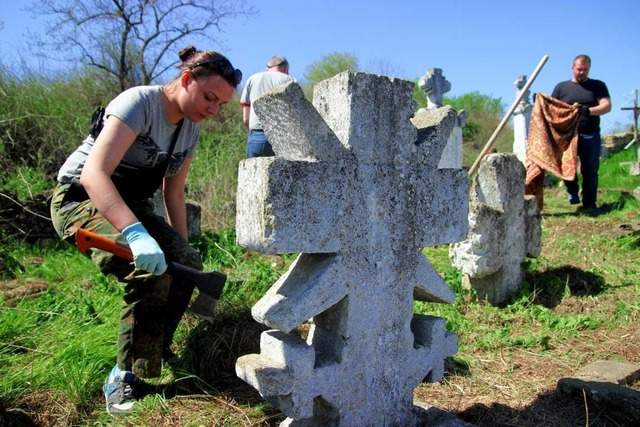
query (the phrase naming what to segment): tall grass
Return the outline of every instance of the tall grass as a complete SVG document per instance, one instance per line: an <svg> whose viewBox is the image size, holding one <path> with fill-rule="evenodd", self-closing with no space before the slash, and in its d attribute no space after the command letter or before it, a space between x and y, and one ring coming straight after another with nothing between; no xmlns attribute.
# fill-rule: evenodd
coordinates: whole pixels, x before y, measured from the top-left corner
<svg viewBox="0 0 640 427"><path fill-rule="evenodd" d="M245 157L246 143L246 130L242 127L241 110L238 102L234 101L230 105L226 105L219 116L205 123L202 129L200 144L194 157L188 181L188 196L202 205L202 225L204 229L219 231L234 226L235 212L235 202L237 182L237 173L239 161Z"/></svg>
<svg viewBox="0 0 640 427"><path fill-rule="evenodd" d="M99 105L105 105L119 92L89 69L72 74L46 77L28 72L19 75L6 68L0 68L0 190L17 195L19 200L24 200L53 187L56 173L66 158L81 142L88 132L92 112ZM238 161L244 157L246 132L242 125L239 103L235 100L224 108L220 116L203 124L200 146L195 157L188 185L189 196L203 205L203 228L213 230L219 230L232 226L235 213L235 195Z"/></svg>
<svg viewBox="0 0 640 427"><path fill-rule="evenodd" d="M104 104L114 93L105 87L89 72L49 77L40 76L27 71L19 76L4 68L0 68L0 172L5 178L15 172L20 166L38 169L49 175L54 173L68 154L76 147L87 132L92 111L98 105Z"/></svg>

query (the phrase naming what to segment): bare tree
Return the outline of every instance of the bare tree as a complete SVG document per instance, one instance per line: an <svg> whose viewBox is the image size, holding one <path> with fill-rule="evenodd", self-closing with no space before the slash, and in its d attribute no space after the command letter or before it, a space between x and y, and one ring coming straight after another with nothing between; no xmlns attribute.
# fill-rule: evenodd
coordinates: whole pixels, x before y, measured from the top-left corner
<svg viewBox="0 0 640 427"><path fill-rule="evenodd" d="M223 23L233 18L252 15L255 11L242 0L36 0L33 4L33 13L50 17L46 40L40 42L40 46L46 47L49 51L83 63L101 70L118 81L121 90L139 84L149 84L177 63L173 60L177 55L177 50L196 37L214 42L213 35L220 32Z"/></svg>

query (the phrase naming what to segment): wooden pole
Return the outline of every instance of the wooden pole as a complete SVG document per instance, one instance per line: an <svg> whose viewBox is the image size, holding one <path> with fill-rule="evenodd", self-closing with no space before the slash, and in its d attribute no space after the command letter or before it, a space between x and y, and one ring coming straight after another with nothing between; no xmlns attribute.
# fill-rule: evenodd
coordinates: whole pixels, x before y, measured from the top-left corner
<svg viewBox="0 0 640 427"><path fill-rule="evenodd" d="M526 83L519 93L515 100L483 148L478 157L469 170L469 176L472 176L477 170L482 159L490 150L500 132L504 127L515 110L518 104L522 99L549 58L549 55L545 54L541 59Z"/></svg>

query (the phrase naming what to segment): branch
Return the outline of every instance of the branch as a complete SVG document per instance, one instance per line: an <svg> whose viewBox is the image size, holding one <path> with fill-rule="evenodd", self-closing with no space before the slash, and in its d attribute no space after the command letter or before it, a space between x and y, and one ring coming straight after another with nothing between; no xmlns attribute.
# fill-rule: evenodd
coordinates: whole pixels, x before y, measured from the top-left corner
<svg viewBox="0 0 640 427"><path fill-rule="evenodd" d="M16 200L9 196L1 192L0 191L0 196L4 197L12 202L17 205L25 211L31 214L51 222L51 219L31 210Z"/></svg>
<svg viewBox="0 0 640 427"><path fill-rule="evenodd" d="M84 45L74 39L70 39L71 43L76 45L83 53L86 58L88 58L88 65L90 65L103 70L104 71L117 77L118 77L117 72L109 68L105 65L97 62L91 54L87 50Z"/></svg>

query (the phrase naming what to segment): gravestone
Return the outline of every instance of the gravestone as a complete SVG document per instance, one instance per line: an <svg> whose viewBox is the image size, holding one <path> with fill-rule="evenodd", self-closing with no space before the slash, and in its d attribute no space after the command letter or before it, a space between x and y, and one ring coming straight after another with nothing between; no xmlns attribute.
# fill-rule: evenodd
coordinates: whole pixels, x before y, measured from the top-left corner
<svg viewBox="0 0 640 427"><path fill-rule="evenodd" d="M201 234L201 206L196 201L188 200L185 202L187 226L187 234L188 238L192 238ZM168 217L165 206L162 190L157 190L154 194L152 201L155 214L164 218L168 222Z"/></svg>
<svg viewBox="0 0 640 427"><path fill-rule="evenodd" d="M449 250L453 265L463 272L463 286L475 289L481 299L487 299L490 303L498 305L504 304L520 290L523 277L521 264L527 256L536 257L540 254L541 236L541 216L534 196L524 196L525 168L513 154L490 154L483 159L471 186L469 206L469 228L466 240L452 245Z"/></svg>
<svg viewBox="0 0 640 427"><path fill-rule="evenodd" d="M441 68L431 68L419 80L418 85L425 93L427 97L427 108L419 109L417 115L424 114L442 107L444 94L451 90L451 83L443 76ZM457 115L456 123L451 132L444 150L438 165L440 169L449 168L458 169L462 167L463 157L463 135L462 130L466 121L466 113L462 109Z"/></svg>
<svg viewBox="0 0 640 427"><path fill-rule="evenodd" d="M436 167L457 116L453 108L441 108L438 121L411 124L413 83L364 73L344 73L316 85L312 104L306 100L300 86L291 82L253 103L277 156L243 160L239 167L236 227L238 244L265 253L301 252L290 268L252 308L254 319L274 329L261 334L260 353L242 356L236 363L236 374L257 389L261 395L288 416L281 426L313 426L416 425L419 411L412 405L414 388L423 380L437 381L443 377L444 358L457 351L457 337L446 330L444 318L413 314L413 299L451 303L455 296L421 253L422 247L456 241L466 235L467 179L464 170L440 170ZM295 328L313 318L309 334L304 341Z"/></svg>
<svg viewBox="0 0 640 427"><path fill-rule="evenodd" d="M513 115L513 127L514 133L513 152L521 163L525 164L527 152L527 143L529 124L531 119L532 105L529 100L529 90L527 90L524 96L515 108ZM517 98L525 85L527 80L527 75L521 75L513 83L516 89L515 97Z"/></svg>

